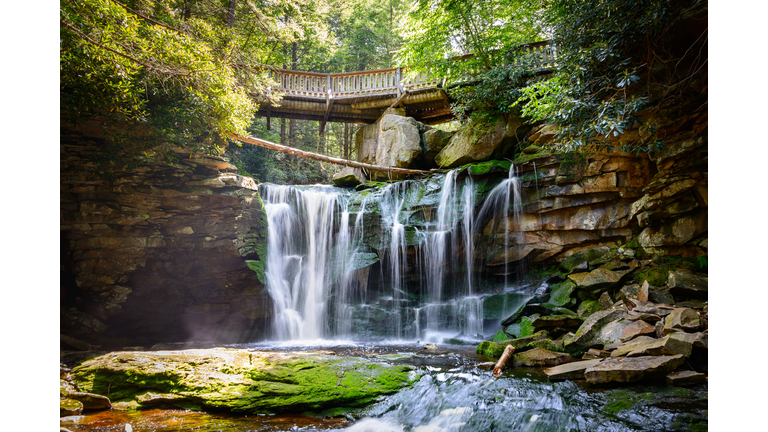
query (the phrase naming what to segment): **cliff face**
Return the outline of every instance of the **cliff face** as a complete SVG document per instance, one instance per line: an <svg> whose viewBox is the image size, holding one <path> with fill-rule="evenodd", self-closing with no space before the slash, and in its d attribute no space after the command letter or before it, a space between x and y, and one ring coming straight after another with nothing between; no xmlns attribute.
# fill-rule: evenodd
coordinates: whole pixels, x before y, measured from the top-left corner
<svg viewBox="0 0 768 432"><path fill-rule="evenodd" d="M96 133L61 128L61 264L61 333L93 344L124 345L187 340L216 340L220 342L250 340L264 335L272 308L263 280L263 262L266 258L266 217L254 180L235 174L234 167L221 158L180 153L177 164L157 162L130 169L119 169L110 180L91 175L89 168L93 151L103 138Z"/></svg>

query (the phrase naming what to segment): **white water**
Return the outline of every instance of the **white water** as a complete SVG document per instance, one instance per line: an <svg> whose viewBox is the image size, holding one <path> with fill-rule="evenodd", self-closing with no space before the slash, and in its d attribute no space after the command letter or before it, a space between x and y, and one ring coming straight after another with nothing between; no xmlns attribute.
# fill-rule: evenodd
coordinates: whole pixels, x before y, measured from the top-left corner
<svg viewBox="0 0 768 432"><path fill-rule="evenodd" d="M399 182L364 196L359 202L353 225L348 205L350 191L327 187L260 186L269 222L269 240L266 272L268 289L274 301L274 338L286 341L365 337L374 334L397 340L416 339L434 342L459 335L468 340L483 338L484 296L476 292L475 255L485 218L504 219L506 237L513 231L506 211L515 208L514 224L519 223L520 196L519 185L512 166L509 177L491 191L475 218L476 186L470 177L458 178L458 171L451 171L443 177L441 184L415 181ZM376 256L364 243L364 236L377 236L370 225L371 216L377 213L380 223L377 278L370 287L370 270L353 262L360 255ZM414 223L414 202L407 202L416 193L422 195L429 190L440 195L431 215L425 211L422 223ZM406 232L405 225L418 226L417 231ZM413 292L415 282L421 293ZM512 242L506 238L505 249Z"/></svg>

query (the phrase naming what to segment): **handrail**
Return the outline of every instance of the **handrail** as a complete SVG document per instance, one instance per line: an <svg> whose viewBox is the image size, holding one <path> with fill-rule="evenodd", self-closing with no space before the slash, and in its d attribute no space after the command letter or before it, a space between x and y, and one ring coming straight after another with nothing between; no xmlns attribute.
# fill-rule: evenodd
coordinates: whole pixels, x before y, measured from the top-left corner
<svg viewBox="0 0 768 432"><path fill-rule="evenodd" d="M337 73L323 73L299 71L276 68L269 68L269 76L279 84L270 90L287 95L331 99L335 97L364 96L372 96L396 93L398 98L405 93L416 90L436 89L441 79L429 73L421 73L407 79L403 72L408 67L397 67L372 70ZM541 60L532 64L544 68L555 65L556 51L546 40L518 46L519 49L540 55ZM450 61L464 61L474 56L472 53L453 58Z"/></svg>

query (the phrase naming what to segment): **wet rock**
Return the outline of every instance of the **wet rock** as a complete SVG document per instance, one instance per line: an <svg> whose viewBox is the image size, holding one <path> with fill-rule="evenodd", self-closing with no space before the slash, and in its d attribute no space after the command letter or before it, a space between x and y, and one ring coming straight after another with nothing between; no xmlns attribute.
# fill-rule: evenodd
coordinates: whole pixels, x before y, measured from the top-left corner
<svg viewBox="0 0 768 432"><path fill-rule="evenodd" d="M668 289L661 287L650 287L649 290L648 301L655 303L671 305L675 304L675 300L673 296Z"/></svg>
<svg viewBox="0 0 768 432"><path fill-rule="evenodd" d="M688 386L695 385L707 382L706 374L693 371L680 371L678 372L672 372L666 376L666 380L667 384L675 386Z"/></svg>
<svg viewBox="0 0 768 432"><path fill-rule="evenodd" d="M142 406L157 400L148 394L160 395L165 403L184 408L205 408L250 413L321 411L333 407L359 407L376 400L379 396L395 392L414 383L419 378L411 366L393 366L376 360L298 352L286 353L264 352L235 349L214 348L197 350L140 352L114 352L84 362L72 371L72 378L81 390L89 393L106 394L108 390L111 398L119 402L134 401ZM173 389L173 398L167 396L169 387Z"/></svg>
<svg viewBox="0 0 768 432"><path fill-rule="evenodd" d="M575 379L585 379L585 370L590 367L597 365L602 359L598 358L584 361L576 361L549 368L543 370L544 372L550 380Z"/></svg>
<svg viewBox="0 0 768 432"><path fill-rule="evenodd" d="M495 363L493 362L484 362L476 365L477 368L485 370L491 370L495 367Z"/></svg>
<svg viewBox="0 0 768 432"><path fill-rule="evenodd" d="M662 333L667 334L677 331L693 331L698 329L701 325L701 320L699 315L695 310L688 308L675 308L665 318Z"/></svg>
<svg viewBox="0 0 768 432"><path fill-rule="evenodd" d="M68 398L80 401L83 405L83 409L88 410L96 410L111 409L111 403L108 397L96 394L90 393L76 392L68 394Z"/></svg>
<svg viewBox="0 0 768 432"><path fill-rule="evenodd" d="M423 349L428 350L437 350L438 348L436 344L434 343L428 343L423 345Z"/></svg>
<svg viewBox="0 0 768 432"><path fill-rule="evenodd" d="M585 370L585 377L588 383L593 384L604 384L612 382L624 383L663 378L683 363L685 359L683 355L676 355L672 356L648 356L629 358L613 358L604 360L596 365Z"/></svg>
<svg viewBox="0 0 768 432"><path fill-rule="evenodd" d="M516 353L514 356L514 364L516 367L521 366L540 367L545 366L554 366L572 361L570 354L559 352L555 352L539 347L538 347L521 353Z"/></svg>
<svg viewBox="0 0 768 432"><path fill-rule="evenodd" d="M689 295L693 296L706 297L708 292L708 278L704 275L696 274L688 270L681 270L677 271L670 271L668 276L667 285L671 293L675 295Z"/></svg>
<svg viewBox="0 0 768 432"><path fill-rule="evenodd" d="M60 417L71 416L78 415L82 413L83 409L83 404L79 401L72 399L64 398L66 399L60 399Z"/></svg>
<svg viewBox="0 0 768 432"><path fill-rule="evenodd" d="M625 328L620 338L621 342L626 342L638 336L642 335L646 335L655 334L655 327L642 320L635 320Z"/></svg>
<svg viewBox="0 0 768 432"><path fill-rule="evenodd" d="M583 323L583 319L579 317L571 315L553 315L549 316L539 317L533 320L531 324L535 332L541 330L551 330L557 328L578 328Z"/></svg>
<svg viewBox="0 0 768 432"><path fill-rule="evenodd" d="M669 336L659 339L646 336L640 336L629 342L624 343L611 353L611 357L622 357L620 356L634 357L646 355L673 355L680 354L686 357L690 356L692 348L692 344L683 338Z"/></svg>
<svg viewBox="0 0 768 432"><path fill-rule="evenodd" d="M548 339L548 333L545 329L526 337L517 338L499 343L495 343L490 341L483 341L476 349L477 354L495 358L500 357L506 346L510 345L514 347L516 351L520 352L535 346L535 344Z"/></svg>

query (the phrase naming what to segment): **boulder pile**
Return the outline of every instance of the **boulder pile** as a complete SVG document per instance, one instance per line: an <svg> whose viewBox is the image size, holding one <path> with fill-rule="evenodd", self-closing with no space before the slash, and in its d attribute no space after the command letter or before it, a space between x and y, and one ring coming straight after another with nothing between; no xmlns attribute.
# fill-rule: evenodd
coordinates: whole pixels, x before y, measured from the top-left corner
<svg viewBox="0 0 768 432"><path fill-rule="evenodd" d="M663 380L672 385L690 385L706 382L708 338L707 276L698 265L705 260L673 258L658 258L654 260L637 260L634 249L601 247L576 253L560 263L557 273L546 280L535 297L502 322L502 331L507 340L486 341L477 346L477 354L497 358L508 344L515 348L514 366L550 367L543 371L551 379L585 379L589 384L626 383L644 380Z"/></svg>

